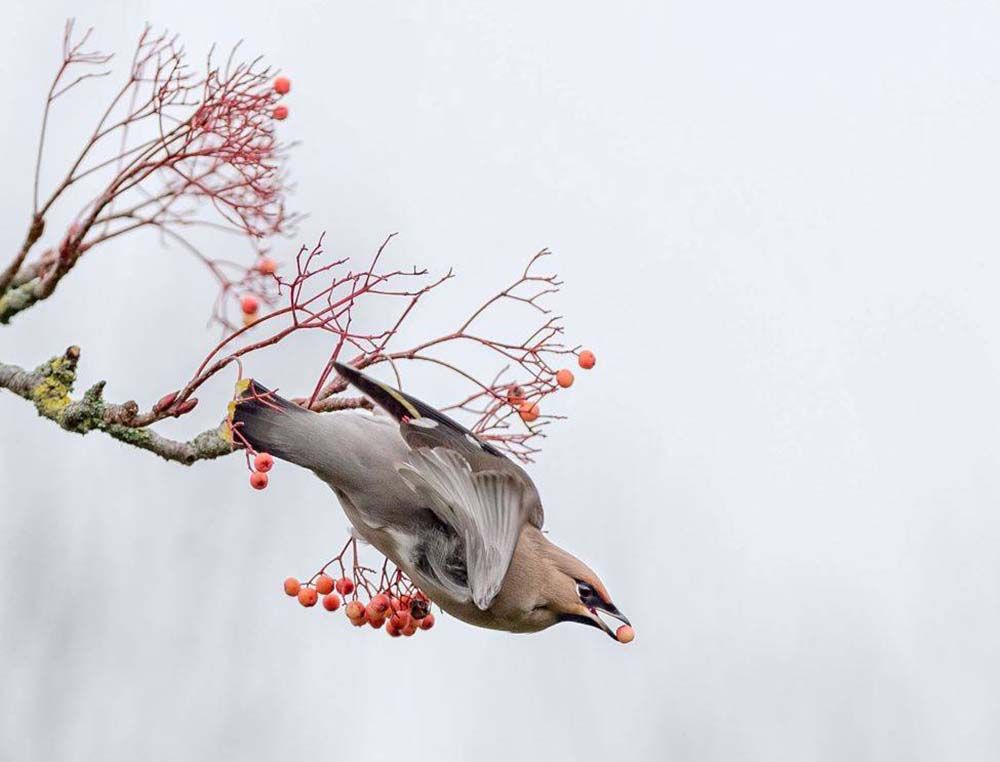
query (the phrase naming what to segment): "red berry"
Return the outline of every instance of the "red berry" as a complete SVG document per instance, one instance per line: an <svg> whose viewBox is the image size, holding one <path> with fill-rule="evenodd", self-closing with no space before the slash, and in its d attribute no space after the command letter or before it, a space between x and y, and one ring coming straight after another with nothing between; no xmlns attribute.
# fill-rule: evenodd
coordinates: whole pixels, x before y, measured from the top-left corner
<svg viewBox="0 0 1000 762"><path fill-rule="evenodd" d="M574 375L569 369L561 369L556 374L556 381L559 386L563 388L569 388L574 382Z"/></svg>
<svg viewBox="0 0 1000 762"><path fill-rule="evenodd" d="M634 630L631 626L622 624L616 631L616 637L619 642L626 644L634 640L635 635Z"/></svg>
<svg viewBox="0 0 1000 762"><path fill-rule="evenodd" d="M274 119L281 121L287 118L289 111L286 105L279 105L273 110L273 115Z"/></svg>
<svg viewBox="0 0 1000 762"><path fill-rule="evenodd" d="M402 631L413 621L409 614L404 611L398 611L393 614L390 620L394 625L396 627Z"/></svg>
<svg viewBox="0 0 1000 762"><path fill-rule="evenodd" d="M300 582L295 577L290 577L284 580L284 592L289 596L297 596L301 588Z"/></svg>
<svg viewBox="0 0 1000 762"><path fill-rule="evenodd" d="M277 266L276 261L269 257L262 257L258 262L256 266L258 272L265 275L270 275L276 273Z"/></svg>
<svg viewBox="0 0 1000 762"><path fill-rule="evenodd" d="M341 604L340 598L335 594L328 594L323 597L322 601L325 609L332 612L337 610Z"/></svg>
<svg viewBox="0 0 1000 762"><path fill-rule="evenodd" d="M539 416L540 411L537 404L528 402L524 402L519 407L519 414L522 419L523 420L528 423L535 421Z"/></svg>
<svg viewBox="0 0 1000 762"><path fill-rule="evenodd" d="M256 471L263 472L267 472L271 470L274 464L274 457L267 453L258 453L254 459L254 467Z"/></svg>
<svg viewBox="0 0 1000 762"><path fill-rule="evenodd" d="M364 612L364 609L362 609L362 614L360 618L353 618L349 620L351 624L357 627L364 626L367 622L367 616Z"/></svg>
<svg viewBox="0 0 1000 762"><path fill-rule="evenodd" d="M291 90L291 83L289 78L283 76L279 76L274 81L274 89L278 94L285 95Z"/></svg>
<svg viewBox="0 0 1000 762"><path fill-rule="evenodd" d="M368 618L368 624L374 629L379 629L385 624L386 620L383 618L378 618L374 619Z"/></svg>
<svg viewBox="0 0 1000 762"><path fill-rule="evenodd" d="M253 488L257 490L262 490L266 488L269 480L267 474L259 471L253 471L250 477L250 483Z"/></svg>
<svg viewBox="0 0 1000 762"><path fill-rule="evenodd" d="M433 613L429 613L419 621L419 625L420 629L427 630L431 629L434 625L435 621Z"/></svg>
<svg viewBox="0 0 1000 762"><path fill-rule="evenodd" d="M411 619L407 624L401 631L404 636L409 637L415 634L418 628L416 622Z"/></svg>
<svg viewBox="0 0 1000 762"><path fill-rule="evenodd" d="M301 605L305 607L312 607L317 603L318 597L316 590L312 588L304 587L298 592L298 600Z"/></svg>
<svg viewBox="0 0 1000 762"><path fill-rule="evenodd" d="M368 606L373 609L376 614L383 615L390 609L390 601L387 595L380 593L373 597Z"/></svg>
<svg viewBox="0 0 1000 762"><path fill-rule="evenodd" d="M387 634L391 637L399 637L401 633L397 627L390 621L386 625L386 630Z"/></svg>
<svg viewBox="0 0 1000 762"><path fill-rule="evenodd" d="M316 589L319 594L324 596L333 592L334 588L334 583L333 579L324 573L321 573L316 579L314 583Z"/></svg>
<svg viewBox="0 0 1000 762"><path fill-rule="evenodd" d="M364 605L359 601L354 600L347 604L346 610L346 614L348 618L353 620L358 619L362 619L366 616Z"/></svg>
<svg viewBox="0 0 1000 762"><path fill-rule="evenodd" d="M252 315L256 314L259 308L259 300L254 296L249 294L242 297L241 302L241 308L244 314L248 315Z"/></svg>
<svg viewBox="0 0 1000 762"><path fill-rule="evenodd" d="M596 357L592 351L588 350L584 350L579 353L578 359L578 363L581 368L589 370L595 366L596 362Z"/></svg>
<svg viewBox="0 0 1000 762"><path fill-rule="evenodd" d="M343 596L349 595L355 590L355 586L352 580L346 577L344 577L336 581L336 590Z"/></svg>

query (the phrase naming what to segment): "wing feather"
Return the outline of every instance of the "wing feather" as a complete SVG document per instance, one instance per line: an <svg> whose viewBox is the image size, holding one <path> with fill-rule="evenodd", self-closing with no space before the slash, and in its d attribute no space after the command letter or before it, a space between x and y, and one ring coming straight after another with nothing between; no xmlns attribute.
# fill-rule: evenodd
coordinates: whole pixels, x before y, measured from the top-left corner
<svg viewBox="0 0 1000 762"><path fill-rule="evenodd" d="M459 534L464 542L469 585L473 600L480 609L487 609L499 591L511 560L524 518L522 509L524 493L522 484L508 473L497 471L473 471L467 459L455 451L443 447L414 449L406 461L397 467L399 474L415 492L426 500L432 511Z"/></svg>

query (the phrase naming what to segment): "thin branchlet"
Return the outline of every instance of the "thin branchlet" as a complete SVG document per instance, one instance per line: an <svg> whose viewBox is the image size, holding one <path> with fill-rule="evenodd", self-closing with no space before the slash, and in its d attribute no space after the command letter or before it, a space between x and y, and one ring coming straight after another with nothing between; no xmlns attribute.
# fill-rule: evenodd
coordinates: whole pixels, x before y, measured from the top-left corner
<svg viewBox="0 0 1000 762"><path fill-rule="evenodd" d="M455 276L451 271L433 277L421 268L399 268L386 264L393 235L387 236L363 265L355 269L351 256L328 256L321 239L313 246L303 246L281 270L269 255L271 239L290 230L297 218L285 210L287 148L277 137L273 113L279 97L272 85L274 72L258 59L241 60L238 46L219 64L211 52L201 73L191 67L176 35L143 30L122 81L72 162L46 195L40 180L48 125L62 96L96 77L109 75L110 56L86 49L91 31L76 36L71 22L65 29L62 58L45 100L34 181L34 211L24 243L0 274L0 324L49 297L82 256L91 256L108 242L143 229L155 229L164 241L195 257L220 287L209 318L222 335L184 382L151 407L102 405L104 419L95 427L89 414L70 418L74 430L100 428L123 440L128 430L147 432L161 419L186 415L194 408L198 389L234 364L242 377L246 360L305 331L330 335L329 350L294 402L321 413L371 406L366 399L350 395L346 382L335 373L334 362L343 360L360 369L386 364L400 387L407 363L423 363L454 375L466 385L466 392L442 409L465 420L473 431L520 460L531 460L554 414L535 415L540 402L558 389L554 373L579 350L563 341L564 327L546 303L563 285L556 275L542 271L549 251L537 252L511 283L486 297L475 309L421 341L403 340L422 303ZM83 201L54 244L32 259L29 254L44 234L53 205L85 186L99 191ZM250 245L248 258L208 256L196 238L200 229L225 230ZM494 336L495 317L512 305L522 317L499 322L511 335ZM474 368L470 359L474 353L488 358ZM151 449L138 435L132 443Z"/></svg>
<svg viewBox="0 0 1000 762"><path fill-rule="evenodd" d="M58 182L44 195L41 178L48 128L62 97L95 77L109 76L110 55L84 50L92 31L75 37L72 21L65 29L62 60L48 92L44 107L33 183L34 211L27 236L11 262L0 270L0 324L48 297L83 255L90 257L107 242L143 229L152 229L202 261L219 286L220 295L211 318L228 328L225 305L245 293L271 296L275 284L256 270L255 262L268 248L270 238L293 231L298 216L286 211L288 147L279 140L273 113L279 96L272 86L274 72L259 60L238 61L233 54L221 67L209 55L203 73L194 72L176 36L144 29L121 83ZM248 254L244 262L206 256L189 234L200 228L234 232L246 243ZM57 200L72 204L76 198L77 209L56 244L29 260ZM94 195L80 197L85 186Z"/></svg>

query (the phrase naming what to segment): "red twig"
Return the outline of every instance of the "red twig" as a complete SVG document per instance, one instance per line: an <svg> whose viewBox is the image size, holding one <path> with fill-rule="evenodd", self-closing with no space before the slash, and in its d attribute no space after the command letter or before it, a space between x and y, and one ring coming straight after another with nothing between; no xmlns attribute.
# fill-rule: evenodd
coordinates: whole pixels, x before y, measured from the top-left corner
<svg viewBox="0 0 1000 762"><path fill-rule="evenodd" d="M537 274L537 266L549 252L537 253L516 281L487 299L451 331L403 349L391 347L405 322L413 315L421 299L453 277L450 271L438 279L429 279L425 271L381 268L392 234L384 240L367 266L357 271L349 269L349 258L327 258L321 240L313 247L302 247L295 258L295 275L289 279L277 279L284 300L251 324L224 337L208 354L176 398L181 402L232 362L279 343L300 331L317 330L332 334L332 347L309 394L296 402L317 411L359 406L355 397L342 404L337 399L348 389L345 381L333 374L333 362L350 354L349 362L360 369L389 362L400 382L398 363L412 361L432 364L464 379L473 388L465 398L444 408L467 418L471 429L522 460L530 460L538 451L532 440L544 435L544 425L560 416L542 415L537 423L525 424L518 412L523 403L535 405L559 388L554 381L558 360L577 351L560 342L564 327L543 304L543 298L558 291L561 284L555 275ZM529 307L528 314L540 314L544 319L518 339L494 338L475 330L486 314L505 302ZM484 349L504 365L485 380L452 355L464 344ZM364 307L377 311L383 328L373 330L357 328L357 312ZM507 393L515 380L521 392L514 397Z"/></svg>
<svg viewBox="0 0 1000 762"><path fill-rule="evenodd" d="M266 239L290 231L297 218L286 211L287 180L284 166L288 149L277 137L273 112L279 96L272 87L273 72L258 59L238 62L235 49L221 66L209 55L203 75L192 70L176 37L146 28L141 34L124 79L71 164L46 197L42 197L40 177L49 122L60 97L91 78L107 76L110 55L83 50L91 31L75 39L72 20L65 28L62 61L51 84L43 112L34 179L34 221L24 244L11 264L0 272L0 297L14 282L35 280L30 299L21 308L48 297L80 257L112 239L145 228L159 229L166 241L178 242L207 264L221 287L213 318L230 331L234 326L226 317L225 302L233 303L246 292L265 300L273 299L277 283L255 272L255 259L266 251ZM55 203L77 189L84 178L100 191L83 202L59 244L28 264L26 259ZM237 232L251 245L251 260L242 264L205 256L182 231L200 227Z"/></svg>

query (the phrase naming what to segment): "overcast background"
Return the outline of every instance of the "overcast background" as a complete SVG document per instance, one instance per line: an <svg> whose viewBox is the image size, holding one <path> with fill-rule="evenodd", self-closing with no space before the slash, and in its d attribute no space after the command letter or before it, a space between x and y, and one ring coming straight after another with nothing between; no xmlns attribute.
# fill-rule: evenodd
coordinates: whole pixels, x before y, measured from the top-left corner
<svg viewBox="0 0 1000 762"><path fill-rule="evenodd" d="M331 2L8 3L0 35L5 101L0 227L7 259L29 225L31 171L43 93L56 64L64 18L95 25L98 46L126 54L145 20L179 31L196 62L213 42L244 40L294 79L283 136L303 141L291 160L304 242L325 230L332 251L366 257L388 232L399 231L392 262L460 273L415 319L415 331L429 336L512 275L532 252L549 245L567 285L557 303L574 339L596 349L599 366L552 406L572 419L556 426L532 472L543 493L551 536L594 565L638 630L635 643L621 648L592 629L565 625L531 637L476 630L443 616L436 631L402 643L348 627L342 618L302 609L279 591L284 576L309 574L339 545L347 524L328 489L309 474L279 466L266 493L252 493L237 458L182 469L107 439L66 435L12 395L0 394L0 758L12 760L539 760L995 760L1000 753L1000 397L1000 148L1000 7L995 2L351 3ZM148 237L127 239L80 264L52 299L0 329L0 360L33 366L75 342L83 348L80 388L107 377L109 397L150 402L185 379L212 339L203 328L213 289L195 262ZM311 384L329 346L298 341L260 360L252 372L287 389ZM83 127L101 103L83 98L56 120L49 183ZM166 430L187 436L219 420L230 378L207 391L195 416ZM433 402L450 390L441 378L414 374L407 388Z"/></svg>

